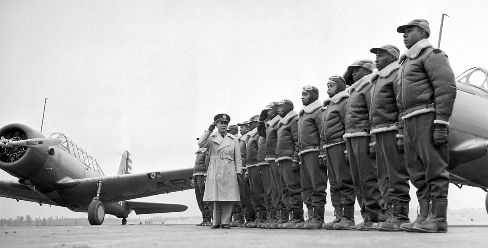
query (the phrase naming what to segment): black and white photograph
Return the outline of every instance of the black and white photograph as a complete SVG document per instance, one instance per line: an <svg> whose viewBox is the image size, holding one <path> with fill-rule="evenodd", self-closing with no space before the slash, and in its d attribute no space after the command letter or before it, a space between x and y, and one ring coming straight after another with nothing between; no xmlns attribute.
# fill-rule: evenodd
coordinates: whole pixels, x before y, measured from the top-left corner
<svg viewBox="0 0 488 248"><path fill-rule="evenodd" d="M430 1L278 0L0 0L0 247L373 247L485 247L488 243L488 40L486 15L488 2L481 0L452 1L434 0Z"/></svg>

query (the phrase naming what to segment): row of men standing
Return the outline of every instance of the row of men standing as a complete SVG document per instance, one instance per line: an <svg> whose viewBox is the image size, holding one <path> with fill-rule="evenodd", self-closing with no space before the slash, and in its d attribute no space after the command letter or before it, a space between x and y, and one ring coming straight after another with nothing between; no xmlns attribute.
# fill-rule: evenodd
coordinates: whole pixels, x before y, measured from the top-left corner
<svg viewBox="0 0 488 248"><path fill-rule="evenodd" d="M298 113L294 111L294 105L289 99L270 103L261 113L239 124L241 134L240 141L242 161L247 171L244 176L238 176L241 201L235 212L234 225L268 228L343 229L431 232L447 232L446 210L449 178L447 170L448 156L448 122L452 112L456 91L454 76L445 53L438 49L434 49L427 39L430 35L430 28L427 20L417 19L397 28L403 36L407 51L401 58L399 49L391 44L369 50L376 55L375 65L371 60L359 60L350 65L343 76L331 76L327 83L329 99L323 103L319 101L319 90L313 86L302 87L302 102L304 106ZM409 179L416 188L420 211L416 220L411 222L409 218ZM335 218L328 222L324 222L327 181L330 185L330 195ZM357 198L363 222L356 225L354 218L354 205ZM306 207L308 218L304 218L303 203Z"/></svg>

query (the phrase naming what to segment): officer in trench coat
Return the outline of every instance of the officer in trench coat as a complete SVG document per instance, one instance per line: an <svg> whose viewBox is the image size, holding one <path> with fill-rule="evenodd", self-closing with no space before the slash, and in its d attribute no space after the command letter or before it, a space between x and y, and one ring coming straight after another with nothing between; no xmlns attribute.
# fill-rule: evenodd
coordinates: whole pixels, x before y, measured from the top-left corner
<svg viewBox="0 0 488 248"><path fill-rule="evenodd" d="M230 228L231 213L234 202L240 201L240 196L237 178L237 174L241 174L242 170L242 166L239 142L237 137L227 132L227 128L230 118L228 114L218 114L214 117L214 121L200 139L199 146L208 148L210 159L207 174L204 196L203 200L214 202L213 215L213 223L212 228ZM216 126L218 132L212 133Z"/></svg>

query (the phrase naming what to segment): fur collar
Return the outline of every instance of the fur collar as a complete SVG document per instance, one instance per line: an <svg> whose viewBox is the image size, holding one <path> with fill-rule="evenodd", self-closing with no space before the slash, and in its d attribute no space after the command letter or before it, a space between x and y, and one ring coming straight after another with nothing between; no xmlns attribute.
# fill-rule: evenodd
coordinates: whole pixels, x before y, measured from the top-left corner
<svg viewBox="0 0 488 248"><path fill-rule="evenodd" d="M253 137L258 134L258 132L257 128L255 128L249 132L248 133L249 137Z"/></svg>
<svg viewBox="0 0 488 248"><path fill-rule="evenodd" d="M353 90L358 91L359 91L366 86L371 83L371 80L377 76L378 72L376 71L372 73L367 75L360 79L349 87L347 90L347 91L349 95L351 94Z"/></svg>
<svg viewBox="0 0 488 248"><path fill-rule="evenodd" d="M295 116L299 115L294 111L293 110L291 111L284 117L280 120L280 123L284 124L288 124L290 120L292 120Z"/></svg>
<svg viewBox="0 0 488 248"><path fill-rule="evenodd" d="M399 69L400 66L396 61L391 63L384 68L382 70L378 71L378 76L382 78L386 78L386 77L390 76L391 73L398 69Z"/></svg>
<svg viewBox="0 0 488 248"><path fill-rule="evenodd" d="M322 103L318 100L317 100L312 103L308 105L303 107L302 110L300 110L299 114L302 115L305 113L307 113L308 114L313 112L319 108L323 107L322 106Z"/></svg>
<svg viewBox="0 0 488 248"><path fill-rule="evenodd" d="M348 90L344 90L336 94L331 98L330 98L324 102L324 106L326 106L331 102L335 104L339 103L342 99L350 97L347 91Z"/></svg>
<svg viewBox="0 0 488 248"><path fill-rule="evenodd" d="M280 120L282 118L278 115L277 115L272 119L267 121L266 124L267 126L271 126L271 127L275 126Z"/></svg>
<svg viewBox="0 0 488 248"><path fill-rule="evenodd" d="M423 49L430 47L432 47L432 44L426 39L424 39L419 41L409 49L406 51L404 55L402 55L402 58L407 57L411 59L413 59L417 58L417 57ZM403 59L399 60L402 61L402 60Z"/></svg>
<svg viewBox="0 0 488 248"><path fill-rule="evenodd" d="M247 140L249 136L249 132L243 135L239 138L240 141L244 141L245 142Z"/></svg>

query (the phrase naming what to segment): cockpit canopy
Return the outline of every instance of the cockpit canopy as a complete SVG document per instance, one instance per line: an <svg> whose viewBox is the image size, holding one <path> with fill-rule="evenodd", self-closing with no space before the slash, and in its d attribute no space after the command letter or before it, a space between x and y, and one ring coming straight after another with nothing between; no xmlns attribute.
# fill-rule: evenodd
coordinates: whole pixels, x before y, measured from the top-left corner
<svg viewBox="0 0 488 248"><path fill-rule="evenodd" d="M64 134L60 133L54 133L50 135L50 138L56 138L61 140L62 141L60 145L63 148L83 163L88 167L92 169L100 172L103 173L97 161L82 148L75 143L68 139Z"/></svg>

